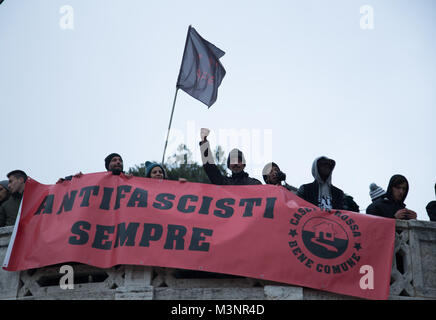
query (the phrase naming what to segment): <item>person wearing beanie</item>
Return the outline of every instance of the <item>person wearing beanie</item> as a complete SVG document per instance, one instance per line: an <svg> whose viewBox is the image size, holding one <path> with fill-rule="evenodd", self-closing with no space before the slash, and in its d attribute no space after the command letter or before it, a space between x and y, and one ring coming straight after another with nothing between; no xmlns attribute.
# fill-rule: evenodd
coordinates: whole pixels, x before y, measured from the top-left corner
<svg viewBox="0 0 436 320"><path fill-rule="evenodd" d="M0 205L5 202L9 198L10 194L8 186L8 180L2 180L4 181L0 181Z"/></svg>
<svg viewBox="0 0 436 320"><path fill-rule="evenodd" d="M427 204L426 209L427 213L430 219L430 221L436 221L436 201L431 201ZM434 187L435 189L435 195L436 193L436 183Z"/></svg>
<svg viewBox="0 0 436 320"><path fill-rule="evenodd" d="M332 185L331 179L333 170L335 167L335 161L324 156L322 156L315 159L312 165L312 174L315 179L312 183L304 184L298 189L297 196L317 206L322 209L330 210L335 209L340 210L347 209L344 207L345 203L344 192L340 189Z"/></svg>
<svg viewBox="0 0 436 320"><path fill-rule="evenodd" d="M121 156L117 153L111 153L106 157L104 161L105 163L105 167L108 172L112 172L113 175L121 175L129 179L133 177L133 174L129 174L124 172L123 160Z"/></svg>
<svg viewBox="0 0 436 320"><path fill-rule="evenodd" d="M15 170L8 173L8 188L10 193L10 197L6 201L1 204L0 209L0 227L14 225L17 217L19 208L24 191L25 187L25 183L27 179L27 175L24 171L20 170Z"/></svg>
<svg viewBox="0 0 436 320"><path fill-rule="evenodd" d="M273 162L268 162L264 167L262 171L262 175L264 180L266 184L281 186L292 192L293 192L295 195L298 189L286 183L286 174L282 172L277 164Z"/></svg>
<svg viewBox="0 0 436 320"><path fill-rule="evenodd" d="M231 150L227 159L227 167L233 174L229 177L223 175L215 164L207 137L205 135L200 143L200 147L203 165L203 168L212 184L223 185L259 185L263 184L259 180L250 177L244 170L246 166L245 158L242 151L238 149Z"/></svg>
<svg viewBox="0 0 436 320"><path fill-rule="evenodd" d="M381 197L383 197L386 193L387 192L376 184L375 183L371 183L369 187L370 189L369 195L370 195L372 202L374 202Z"/></svg>
<svg viewBox="0 0 436 320"><path fill-rule="evenodd" d="M123 160L121 156L117 153L111 153L104 159L105 165L106 170L111 172L115 175L119 175L124 172L123 169Z"/></svg>
<svg viewBox="0 0 436 320"><path fill-rule="evenodd" d="M406 204L404 202L407 196L409 189L409 184L406 178L401 175L397 174L392 176L389 182L386 193L384 196L376 200L366 208L366 213L369 214L387 218L392 218L405 220L414 219L418 218L416 212L406 208Z"/></svg>
<svg viewBox="0 0 436 320"><path fill-rule="evenodd" d="M167 179L165 170L162 165L159 164L154 162L146 161L145 164L146 176L147 178L160 179Z"/></svg>

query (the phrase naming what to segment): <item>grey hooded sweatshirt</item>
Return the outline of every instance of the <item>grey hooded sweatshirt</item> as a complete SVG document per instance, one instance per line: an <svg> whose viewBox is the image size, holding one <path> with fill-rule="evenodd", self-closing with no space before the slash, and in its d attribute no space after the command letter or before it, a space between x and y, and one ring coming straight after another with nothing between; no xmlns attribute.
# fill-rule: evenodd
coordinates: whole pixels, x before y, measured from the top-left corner
<svg viewBox="0 0 436 320"><path fill-rule="evenodd" d="M332 173L331 173L324 182L319 175L317 163L321 159L325 159L331 162L332 166L332 172L335 166L335 161L324 156L322 156L315 159L312 166L312 174L315 180L311 183L302 185L299 189L297 195L307 201L323 209L327 209L329 210L336 209L340 210L344 209L344 195L343 191L333 186L331 182L332 178Z"/></svg>

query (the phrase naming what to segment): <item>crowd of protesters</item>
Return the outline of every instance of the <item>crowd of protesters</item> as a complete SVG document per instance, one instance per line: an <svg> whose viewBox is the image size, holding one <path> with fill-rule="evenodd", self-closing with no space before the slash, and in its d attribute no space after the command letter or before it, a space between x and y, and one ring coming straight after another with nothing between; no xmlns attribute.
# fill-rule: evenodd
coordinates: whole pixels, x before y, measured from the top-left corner
<svg viewBox="0 0 436 320"><path fill-rule="evenodd" d="M324 210L345 210L359 212L359 207L350 195L345 194L342 190L332 184L332 173L336 164L334 160L322 156L315 159L312 165L313 182L301 185L298 189L286 183L286 175L275 162L267 163L262 171L263 180L266 184L280 186L294 193L299 197ZM404 176L397 174L391 177L386 191L374 183L370 183L369 192L372 202L366 209L367 214L388 218L403 219L401 220L417 219L417 213L407 208L405 202L409 189L408 180ZM215 163L206 133L200 142L200 148L204 170L212 184L221 185L262 185L261 181L251 177L245 172L246 162L243 152L238 149L231 150L227 159L227 167L231 172L230 176L223 175ZM14 170L7 174L8 180L0 180L0 227L14 225L16 220L27 177L26 173L21 170ZM111 153L104 160L106 170L115 175L124 174L128 179L134 176L124 172L123 160L120 154ZM145 161L145 177L155 179L168 179L167 175L163 165L155 162ZM436 201L432 201L425 207L431 222L436 220ZM61 183L80 177L84 174L80 172L60 179L55 183ZM179 181L186 182L184 178L180 176Z"/></svg>

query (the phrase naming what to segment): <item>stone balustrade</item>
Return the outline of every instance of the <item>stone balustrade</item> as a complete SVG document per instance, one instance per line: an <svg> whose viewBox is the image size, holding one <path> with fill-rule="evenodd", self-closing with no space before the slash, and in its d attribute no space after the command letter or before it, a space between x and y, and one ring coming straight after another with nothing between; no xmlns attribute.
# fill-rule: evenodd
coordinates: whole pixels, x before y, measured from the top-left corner
<svg viewBox="0 0 436 320"><path fill-rule="evenodd" d="M103 269L81 264L69 263L74 269L74 290L64 290L60 288L59 281L62 276L59 265L17 272L0 271L0 299L113 299L117 300L130 299L185 300L243 299L258 300L282 300L357 299L352 297L306 288L257 279L177 269L123 265L116 266L108 269ZM390 299L436 299L436 222L420 221L397 221L396 230L395 250L391 274ZM3 262L13 227L0 228L0 258Z"/></svg>

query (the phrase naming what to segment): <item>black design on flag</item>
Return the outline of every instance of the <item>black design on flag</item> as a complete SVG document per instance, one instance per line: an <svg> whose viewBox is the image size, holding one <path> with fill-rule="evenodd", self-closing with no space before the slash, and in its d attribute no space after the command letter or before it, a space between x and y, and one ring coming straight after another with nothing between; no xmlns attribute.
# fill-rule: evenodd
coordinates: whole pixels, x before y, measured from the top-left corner
<svg viewBox="0 0 436 320"><path fill-rule="evenodd" d="M201 37L195 29L190 26L188 32L180 71L176 87L181 89L193 97L201 101L209 107L216 101L218 89L226 72L219 59L226 53Z"/></svg>

